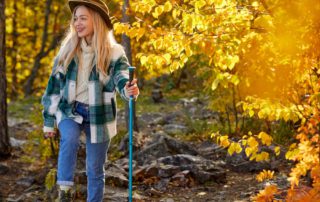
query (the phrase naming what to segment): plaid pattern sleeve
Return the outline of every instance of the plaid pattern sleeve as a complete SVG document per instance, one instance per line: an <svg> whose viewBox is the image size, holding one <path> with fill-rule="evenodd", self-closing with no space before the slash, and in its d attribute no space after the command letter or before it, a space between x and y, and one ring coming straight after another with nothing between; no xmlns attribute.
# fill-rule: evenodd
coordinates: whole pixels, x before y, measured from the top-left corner
<svg viewBox="0 0 320 202"><path fill-rule="evenodd" d="M129 101L129 97L126 92L125 87L126 83L129 79L129 72L128 68L130 65L127 58L125 54L124 54L118 58L115 64L113 76L113 80L116 87L117 92L120 94L121 98L127 101Z"/></svg>
<svg viewBox="0 0 320 202"><path fill-rule="evenodd" d="M60 100L60 80L59 76L60 76L59 72L55 73L56 71L58 59L57 61L57 57L54 61L54 64L53 69L51 74L45 91L43 96L41 102L44 108L42 112L42 113L44 120L44 129L43 127L44 132L50 132L54 131L56 120L55 114Z"/></svg>

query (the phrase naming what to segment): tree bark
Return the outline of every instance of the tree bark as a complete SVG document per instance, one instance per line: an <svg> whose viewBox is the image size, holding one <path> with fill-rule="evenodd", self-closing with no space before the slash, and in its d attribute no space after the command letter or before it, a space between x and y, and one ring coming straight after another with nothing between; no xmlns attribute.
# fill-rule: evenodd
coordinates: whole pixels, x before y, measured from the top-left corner
<svg viewBox="0 0 320 202"><path fill-rule="evenodd" d="M52 0L47 0L46 3L45 19L45 23L43 28L42 41L41 48L39 52L36 56L34 64L30 75L26 81L24 87L24 92L25 96L30 96L33 92L33 87L34 81L41 66L41 59L42 59L47 56L50 52L52 50L58 45L58 42L64 34L60 33L53 38L49 47L46 50L46 44L48 40L48 34L49 18L51 10L50 10L52 2Z"/></svg>
<svg viewBox="0 0 320 202"><path fill-rule="evenodd" d="M130 39L127 35L123 34L122 35L122 39L121 43L123 46L125 50L127 58L128 58L130 64L132 64L132 55ZM129 17L126 13L127 9L129 6L129 0L124 0L124 3L122 9L122 22L125 23L129 23ZM133 119L134 121L133 130L138 132L139 131L136 114L136 104L137 103L133 102ZM126 106L125 112L126 120L126 124L128 130L129 128L128 118L129 116L129 108L127 104Z"/></svg>
<svg viewBox="0 0 320 202"><path fill-rule="evenodd" d="M0 157L2 158L10 156L10 152L11 150L8 132L7 113L7 100L6 102L7 97L6 90L7 86L6 75L6 70L5 49L5 0L0 0Z"/></svg>

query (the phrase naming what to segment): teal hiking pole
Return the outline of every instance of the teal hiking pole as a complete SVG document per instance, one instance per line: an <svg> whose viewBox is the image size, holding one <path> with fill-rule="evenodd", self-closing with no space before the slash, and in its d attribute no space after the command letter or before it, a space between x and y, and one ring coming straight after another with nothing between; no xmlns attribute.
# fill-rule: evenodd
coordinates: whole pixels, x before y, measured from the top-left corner
<svg viewBox="0 0 320 202"><path fill-rule="evenodd" d="M129 101L129 202L132 202L132 151L133 133L133 107L134 101L133 96L130 96ZM129 84L131 87L131 83L133 79L135 67L131 67L130 65L129 70Z"/></svg>

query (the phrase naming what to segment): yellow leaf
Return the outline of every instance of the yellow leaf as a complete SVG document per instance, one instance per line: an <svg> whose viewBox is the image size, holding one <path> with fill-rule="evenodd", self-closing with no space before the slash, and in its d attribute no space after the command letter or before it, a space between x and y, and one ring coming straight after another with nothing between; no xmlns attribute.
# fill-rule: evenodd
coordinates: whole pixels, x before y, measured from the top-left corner
<svg viewBox="0 0 320 202"><path fill-rule="evenodd" d="M252 154L253 150L252 148L248 147L245 149L246 156L248 157Z"/></svg>
<svg viewBox="0 0 320 202"><path fill-rule="evenodd" d="M248 140L248 144L249 146L255 148L253 147L258 147L259 144L254 137L249 137Z"/></svg>
<svg viewBox="0 0 320 202"><path fill-rule="evenodd" d="M269 160L269 153L265 152L261 152L260 154L257 154L256 159L257 162L261 161L265 161Z"/></svg>
<svg viewBox="0 0 320 202"><path fill-rule="evenodd" d="M146 56L142 56L140 59L140 62L143 67L146 63L148 59Z"/></svg>
<svg viewBox="0 0 320 202"><path fill-rule="evenodd" d="M170 1L167 1L164 5L164 11L167 12L171 11L172 7L172 5Z"/></svg>
<svg viewBox="0 0 320 202"><path fill-rule="evenodd" d="M253 1L251 5L256 8L260 7L259 6L259 3L256 1L254 1L254 3Z"/></svg>
<svg viewBox="0 0 320 202"><path fill-rule="evenodd" d="M161 5L157 7L156 7L154 12L152 14L154 18L158 18L163 12L164 11L164 7Z"/></svg>
<svg viewBox="0 0 320 202"><path fill-rule="evenodd" d="M247 140L242 140L242 145L245 146L247 145Z"/></svg>
<svg viewBox="0 0 320 202"><path fill-rule="evenodd" d="M264 190L261 190L257 196L253 197L253 201L260 202L269 202L273 201L274 197L274 195L278 193L278 189L276 185L271 185L267 186Z"/></svg>
<svg viewBox="0 0 320 202"><path fill-rule="evenodd" d="M167 64L170 64L171 60L171 55L168 53L164 54L163 56L165 59Z"/></svg>
<svg viewBox="0 0 320 202"><path fill-rule="evenodd" d="M298 154L300 150L297 148L292 150L287 151L286 156L285 154L286 159L291 160L295 160L297 158L297 154Z"/></svg>
<svg viewBox="0 0 320 202"><path fill-rule="evenodd" d="M256 179L260 182L261 182L267 179L272 179L274 176L274 171L267 170L263 170L263 171L259 173L256 177Z"/></svg>
<svg viewBox="0 0 320 202"><path fill-rule="evenodd" d="M216 78L212 84L212 86L211 87L213 91L217 88L219 83L220 83L220 79Z"/></svg>
<svg viewBox="0 0 320 202"><path fill-rule="evenodd" d="M197 2L196 0L195 7L195 12L198 13L199 12L199 8L200 9L207 4L206 3L204 0L198 0Z"/></svg>
<svg viewBox="0 0 320 202"><path fill-rule="evenodd" d="M193 53L193 52L190 47L191 46L186 46L185 48L185 52L188 57L190 57Z"/></svg>
<svg viewBox="0 0 320 202"><path fill-rule="evenodd" d="M276 155L277 157L280 153L280 147L278 146L277 145L274 149Z"/></svg>
<svg viewBox="0 0 320 202"><path fill-rule="evenodd" d="M230 142L227 135L223 136L222 135L219 139L220 143L221 146L225 148L229 146L230 144Z"/></svg>
<svg viewBox="0 0 320 202"><path fill-rule="evenodd" d="M267 146L271 145L271 143L273 139L271 136L264 132L260 132L258 136L259 139L260 137L262 144L268 145Z"/></svg>
<svg viewBox="0 0 320 202"><path fill-rule="evenodd" d="M254 112L251 108L249 111L249 116L252 117L254 116Z"/></svg>
<svg viewBox="0 0 320 202"><path fill-rule="evenodd" d="M239 143L233 142L232 142L228 149L228 153L230 154L230 157L234 152L239 153L242 151L241 145Z"/></svg>

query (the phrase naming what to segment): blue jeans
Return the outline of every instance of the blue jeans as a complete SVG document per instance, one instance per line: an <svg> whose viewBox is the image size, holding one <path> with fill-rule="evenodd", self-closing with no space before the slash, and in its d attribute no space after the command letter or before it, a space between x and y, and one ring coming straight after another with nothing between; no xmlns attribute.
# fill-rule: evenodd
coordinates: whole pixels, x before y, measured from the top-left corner
<svg viewBox="0 0 320 202"><path fill-rule="evenodd" d="M83 122L80 124L71 119L67 119L60 122L58 127L60 132L61 137L60 142L60 147L58 160L57 183L59 185L68 185L72 186L74 183L73 181L77 158L77 153L79 146L79 142L80 132L84 129L86 136L86 171L88 184L87 189L87 202L100 202L103 200L105 180L105 173L104 166L106 159L106 155L109 145L110 140L102 143L90 143L90 124L88 107L86 105L76 102L75 108L75 112L79 113L83 118Z"/></svg>

